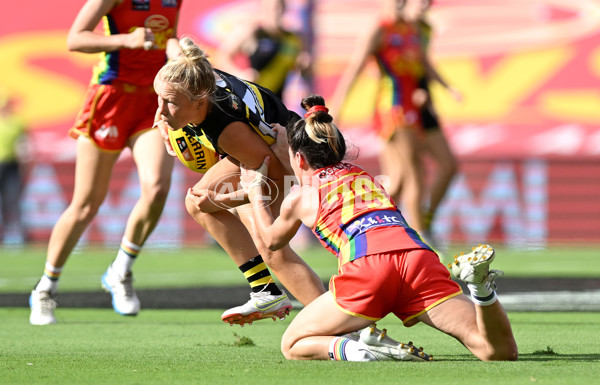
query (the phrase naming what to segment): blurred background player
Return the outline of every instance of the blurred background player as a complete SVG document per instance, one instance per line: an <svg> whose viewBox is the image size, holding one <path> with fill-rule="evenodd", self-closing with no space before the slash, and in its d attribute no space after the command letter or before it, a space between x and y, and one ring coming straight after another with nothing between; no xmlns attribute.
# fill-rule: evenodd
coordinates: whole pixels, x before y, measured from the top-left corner
<svg viewBox="0 0 600 385"><path fill-rule="evenodd" d="M385 20L371 29L358 46L355 54L336 87L333 106L335 111L340 111L351 88L369 58L374 58L379 66L381 77L375 120L376 128L384 141L380 156L380 172L390 178L386 188L392 197L401 203L411 227L420 232L424 229L422 221L422 203L423 189L421 156L419 152L419 141L422 134L419 106L415 105L413 97L419 86L419 80L425 76L425 70L419 32L416 22L406 19L405 13L416 13L419 6L418 0L388 0L390 8L384 15L392 15L391 19Z"/></svg>
<svg viewBox="0 0 600 385"><path fill-rule="evenodd" d="M220 153L224 157L208 170L197 184L187 192L185 202L188 212L217 242L229 255L247 279L252 289L249 301L243 305L224 311L222 320L229 323L245 324L264 318L285 317L291 308L291 303L286 293L279 289L272 278L269 268L298 301L306 305L324 292L323 283L313 270L288 246L278 251L270 251L260 240L247 199L239 185L240 161L258 168L265 156L275 156L270 146L276 135L267 123L286 124L299 118L297 114L289 110L275 94L264 88L213 68L204 51L188 37L181 39L182 56L166 64L158 73L154 84L159 100L160 127L168 153L175 155L167 134L184 127L198 137L206 137L205 146ZM273 161L268 173L273 191L269 208L278 213L283 198L284 178L288 172L281 162Z"/></svg>
<svg viewBox="0 0 600 385"><path fill-rule="evenodd" d="M406 14L406 19L415 19L419 30L425 68L425 73L419 82L419 88L414 95L414 103L420 107L421 119L421 124L425 132L424 149L435 163L435 175L432 183L428 189L422 225L424 237L435 244L435 240L431 232L435 214L451 183L458 170L458 163L446 139L433 104L432 96L429 86L430 81L435 81L447 89L456 101L462 101L462 94L447 83L435 68L429 57L430 43L433 32L431 24L427 21L427 13L432 4L432 0L419 0L418 5L411 14Z"/></svg>
<svg viewBox="0 0 600 385"><path fill-rule="evenodd" d="M231 33L232 39L223 44L219 62L223 70L260 85L272 91L285 103L295 97L294 104L307 93L312 93L312 49L314 37L312 28L313 2L309 0L301 7L302 12L298 17L302 23L302 31L293 31L285 27L284 23L287 6L287 0L260 0L260 9L256 20L240 26L238 31ZM294 250L305 249L310 246L312 239L308 229L301 228L292 242ZM303 83L293 81L293 76L299 73Z"/></svg>
<svg viewBox="0 0 600 385"><path fill-rule="evenodd" d="M67 42L69 50L87 53L101 53L101 61L95 68L82 108L70 133L78 141L73 199L54 227L49 242L44 274L30 295L30 324L41 325L56 323L54 313L58 279L69 256L84 231L96 214L108 192L113 167L124 147L130 148L139 176L141 195L130 214L118 254L101 279L102 286L111 293L114 310L122 315L136 315L140 309L140 303L134 290L131 269L139 252L160 218L170 187L173 159L166 153L159 131L152 128L158 103L152 86L155 75L167 59L177 56L179 51L176 35L181 0L88 0L81 8L70 29ZM94 31L100 20L104 25L104 33Z"/></svg>
<svg viewBox="0 0 600 385"><path fill-rule="evenodd" d="M471 253L455 257L452 270L456 277L468 284L472 301L465 295L435 254L406 222L390 197L374 178L359 167L343 162L346 152L345 138L334 124L322 97L313 95L302 100L302 105L306 110L305 119L290 124L287 129L287 141L280 136L276 145L289 146L288 154L292 168L301 185L286 196L279 216L273 216L264 203L263 189L270 160L268 156L257 171L243 164L241 182L250 199L260 236L267 247L273 250L286 246L302 223L311 228L324 247L338 258L338 274L331 278L328 291L302 309L288 327L282 339L282 352L287 359L309 359L357 361L396 360L429 360L429 356L413 346L396 342L370 324L393 312L408 327L423 322L457 339L481 360L517 360L518 352L509 320L496 295L494 282L503 272L488 269L494 258L494 250L488 246L474 247ZM366 327L359 334L351 333Z"/></svg>
<svg viewBox="0 0 600 385"><path fill-rule="evenodd" d="M242 30L231 33L232 39L224 44L221 50L220 67L227 72L237 75L241 78L258 84L270 90L283 100L285 87L290 75L294 71L309 71L311 60L310 53L305 49L302 35L284 28L283 22L286 6L286 0L260 0L260 18L239 28Z"/></svg>
<svg viewBox="0 0 600 385"><path fill-rule="evenodd" d="M0 199L1 221L0 226L3 245L22 245L26 239L25 231L23 225L21 207L21 201L24 179L24 165L23 161L25 156L26 126L24 122L16 113L16 99L7 93L1 92L0 97Z"/></svg>

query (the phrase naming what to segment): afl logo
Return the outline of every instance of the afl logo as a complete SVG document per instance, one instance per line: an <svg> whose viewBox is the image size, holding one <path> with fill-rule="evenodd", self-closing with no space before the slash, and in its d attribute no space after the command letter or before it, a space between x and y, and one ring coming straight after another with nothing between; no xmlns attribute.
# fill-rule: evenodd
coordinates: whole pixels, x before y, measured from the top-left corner
<svg viewBox="0 0 600 385"><path fill-rule="evenodd" d="M153 15L149 17L148 17L145 22L145 27L149 28L154 32L159 32L167 29L169 25L169 21L168 20L165 16L161 15Z"/></svg>

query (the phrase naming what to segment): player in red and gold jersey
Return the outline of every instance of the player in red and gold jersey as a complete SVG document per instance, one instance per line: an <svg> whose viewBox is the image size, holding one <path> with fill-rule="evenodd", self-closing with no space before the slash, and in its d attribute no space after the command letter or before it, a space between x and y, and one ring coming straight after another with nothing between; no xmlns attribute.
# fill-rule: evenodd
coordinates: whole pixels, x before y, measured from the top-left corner
<svg viewBox="0 0 600 385"><path fill-rule="evenodd" d="M334 110L340 111L350 90L369 59L373 59L377 62L380 72L379 90L377 95L374 124L379 135L383 141L380 157L381 172L389 178L386 187L392 196L402 205L410 225L419 232L423 230L421 205L423 196L422 167L419 151L419 138L424 135L421 126L420 107L415 102L415 96L419 90L419 80L425 76L425 69L418 25L404 16L418 6L417 0L386 0L389 7L384 13L388 18L375 25L362 41L337 86L334 99Z"/></svg>
<svg viewBox="0 0 600 385"><path fill-rule="evenodd" d="M347 163L339 164L317 170L310 180L312 186L318 190L320 207L313 230L323 245L331 252L338 256L340 268L344 264L364 256L400 249L429 248L414 230L410 228L394 204L393 200L374 178L357 166Z"/></svg>
<svg viewBox="0 0 600 385"><path fill-rule="evenodd" d="M158 104L153 88L154 77L167 60L180 54L176 32L181 0L87 0L79 12L70 29L67 42L69 50L87 53L100 53L101 60L96 66L81 109L70 133L77 141L77 147L74 194L71 203L58 220L50 237L44 274L30 296L30 324L41 325L55 323L54 310L59 276L71 252L107 196L113 167L121 152L128 147L136 164L140 183L141 195L129 216L118 255L101 279L103 287L111 293L114 310L122 315L136 315L140 309L140 304L132 285L132 266L139 252L160 218L170 186L173 160L166 152L159 131L153 127L154 117ZM101 33L94 30L101 21L105 30Z"/></svg>
<svg viewBox="0 0 600 385"><path fill-rule="evenodd" d="M494 257L494 250L488 246L476 246L471 253L456 258L452 265L454 275L468 284L472 300L466 296L436 255L407 224L391 198L375 179L358 167L343 162L346 148L343 136L334 124L322 97L314 95L304 99L301 104L307 111L305 119L287 126L287 142L280 126L277 146L289 146L288 154L291 167L301 184L284 198L278 218L273 219L268 207L269 197L262 194L269 162L268 156L257 171L243 165L241 182L250 199L260 236L269 249L276 250L285 246L302 224L310 227L326 248L339 258L339 271L330 281L330 290L303 308L287 329L282 340L282 352L287 359L325 359L359 361L386 360L430 360L431 356L409 344L400 344L371 324L393 312L407 327L422 322L456 338L481 360L516 360L518 352L507 315L497 299L494 280L503 273L488 268Z"/></svg>

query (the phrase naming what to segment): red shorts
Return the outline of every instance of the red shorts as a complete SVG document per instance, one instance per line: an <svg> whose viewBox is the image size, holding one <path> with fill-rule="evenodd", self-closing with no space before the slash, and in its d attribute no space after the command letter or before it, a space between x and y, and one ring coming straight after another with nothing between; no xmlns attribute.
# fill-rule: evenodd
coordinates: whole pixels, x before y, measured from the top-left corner
<svg viewBox="0 0 600 385"><path fill-rule="evenodd" d="M461 294L462 290L458 284L451 280L449 271L439 260L438 256L434 252L424 249L413 249L380 254L369 255L342 265L340 274L332 277L329 286L337 304L345 313L372 320L378 320L385 317L388 313L393 313L405 323L444 301Z"/></svg>
<svg viewBox="0 0 600 385"><path fill-rule="evenodd" d="M88 88L84 103L79 113L74 126L68 133L76 139L80 134L89 137L99 148L110 151L119 151L126 147L128 139L146 130L151 129L154 121L154 116L158 107L157 96L153 90L152 86L138 86L120 82L110 85L103 85L91 84Z"/></svg>
<svg viewBox="0 0 600 385"><path fill-rule="evenodd" d="M392 137L396 130L403 128L408 128L420 131L421 129L419 112L417 108L413 107L394 106L386 111L377 111L375 115L375 125L377 129L378 136L387 142Z"/></svg>

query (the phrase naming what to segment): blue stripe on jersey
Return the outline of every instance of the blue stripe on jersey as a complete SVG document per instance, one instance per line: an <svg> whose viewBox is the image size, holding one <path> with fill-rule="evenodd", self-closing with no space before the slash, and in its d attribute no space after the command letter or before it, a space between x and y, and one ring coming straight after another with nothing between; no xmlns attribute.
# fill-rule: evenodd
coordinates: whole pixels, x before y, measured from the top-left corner
<svg viewBox="0 0 600 385"><path fill-rule="evenodd" d="M102 72L98 74L98 84L111 84L113 79L117 77L119 72L119 68L120 50L110 52L105 52L104 57L105 66L106 66ZM108 28L109 35L114 35L120 33L112 16L107 14L105 17L106 24Z"/></svg>

